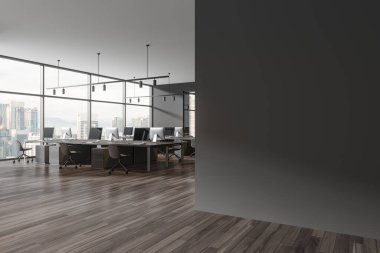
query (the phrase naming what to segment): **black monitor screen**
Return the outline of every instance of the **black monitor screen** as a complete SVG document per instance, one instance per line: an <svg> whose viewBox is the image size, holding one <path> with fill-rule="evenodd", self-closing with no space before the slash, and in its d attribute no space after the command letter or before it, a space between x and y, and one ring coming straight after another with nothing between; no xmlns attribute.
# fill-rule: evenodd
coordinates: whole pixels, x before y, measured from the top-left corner
<svg viewBox="0 0 380 253"><path fill-rule="evenodd" d="M101 138L102 132L102 128L91 128L90 131L88 140L89 139L100 140Z"/></svg>
<svg viewBox="0 0 380 253"><path fill-rule="evenodd" d="M124 133L122 134L127 135L133 135L133 127L125 127L124 129Z"/></svg>
<svg viewBox="0 0 380 253"><path fill-rule="evenodd" d="M45 127L43 133L43 138L53 138L54 131L54 127Z"/></svg>
<svg viewBox="0 0 380 253"><path fill-rule="evenodd" d="M174 136L175 128L173 127L165 127L164 130L164 136Z"/></svg>
<svg viewBox="0 0 380 253"><path fill-rule="evenodd" d="M149 128L135 128L134 131L134 135L133 140L139 140L144 141L148 140L149 136Z"/></svg>

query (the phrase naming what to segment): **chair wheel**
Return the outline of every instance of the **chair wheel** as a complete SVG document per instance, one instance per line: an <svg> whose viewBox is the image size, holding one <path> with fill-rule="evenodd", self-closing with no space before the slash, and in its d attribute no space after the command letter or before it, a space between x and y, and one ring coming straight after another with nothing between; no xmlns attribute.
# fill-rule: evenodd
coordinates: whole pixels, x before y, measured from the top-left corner
<svg viewBox="0 0 380 253"><path fill-rule="evenodd" d="M125 174L128 174L128 171L126 171Z"/></svg>
<svg viewBox="0 0 380 253"><path fill-rule="evenodd" d="M15 161L13 161L13 164L15 164Z"/></svg>
<svg viewBox="0 0 380 253"><path fill-rule="evenodd" d="M33 159L31 159L31 162L33 162Z"/></svg>
<svg viewBox="0 0 380 253"><path fill-rule="evenodd" d="M59 169L62 169L62 166L59 166Z"/></svg>
<svg viewBox="0 0 380 253"><path fill-rule="evenodd" d="M79 167L75 166L75 170L76 169Z"/></svg>
<svg viewBox="0 0 380 253"><path fill-rule="evenodd" d="M79 167L83 166L81 165L83 164L79 164Z"/></svg>
<svg viewBox="0 0 380 253"><path fill-rule="evenodd" d="M29 163L28 159L27 162L28 163Z"/></svg>
<svg viewBox="0 0 380 253"><path fill-rule="evenodd" d="M108 174L111 175L111 173L113 172L109 171Z"/></svg>

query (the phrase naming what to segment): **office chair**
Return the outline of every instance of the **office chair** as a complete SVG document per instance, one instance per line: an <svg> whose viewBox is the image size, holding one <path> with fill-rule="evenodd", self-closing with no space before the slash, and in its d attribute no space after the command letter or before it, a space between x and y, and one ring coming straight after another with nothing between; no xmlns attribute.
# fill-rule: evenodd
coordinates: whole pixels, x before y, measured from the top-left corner
<svg viewBox="0 0 380 253"><path fill-rule="evenodd" d="M128 173L128 169L123 165L122 160L128 157L128 155L122 154L121 155L118 146L114 145L109 145L108 149L109 153L109 156L111 160L117 160L117 163L115 164L110 168L108 173L111 175L111 174L118 165L120 165L124 170L127 175Z"/></svg>
<svg viewBox="0 0 380 253"><path fill-rule="evenodd" d="M181 157L177 154L176 155L176 151L181 151L182 153L182 147L181 145L178 145L170 147L168 149L169 154L169 158L172 158L170 157L174 156L180 161L181 161Z"/></svg>
<svg viewBox="0 0 380 253"><path fill-rule="evenodd" d="M68 144L64 143L60 143L61 150L64 160L65 158L63 165L65 167L70 163L76 166L74 167L77 168L77 164L75 160L74 161L73 156L80 154L80 152L79 151L71 150L70 149ZM81 164L79 164L79 167L81 167ZM62 167L63 166L58 167L61 169Z"/></svg>
<svg viewBox="0 0 380 253"><path fill-rule="evenodd" d="M195 156L195 139L194 137L192 140L191 138L191 147L194 149L194 153L193 151L190 155L191 157Z"/></svg>
<svg viewBox="0 0 380 253"><path fill-rule="evenodd" d="M27 148L23 147L20 141L16 140L14 143L16 146L18 152L22 152L22 154L17 157L13 162L14 164L17 159L19 163L21 159L21 158L25 158L27 159L27 163L29 163L29 162L28 158L32 158L25 153L25 152L30 150L33 148ZM31 160L33 163L33 158Z"/></svg>

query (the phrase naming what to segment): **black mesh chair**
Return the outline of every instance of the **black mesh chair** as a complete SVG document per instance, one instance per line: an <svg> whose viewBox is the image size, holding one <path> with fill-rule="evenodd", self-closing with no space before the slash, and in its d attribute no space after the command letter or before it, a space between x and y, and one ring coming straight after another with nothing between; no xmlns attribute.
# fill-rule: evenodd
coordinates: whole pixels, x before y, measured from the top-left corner
<svg viewBox="0 0 380 253"><path fill-rule="evenodd" d="M67 167L66 166L70 164L71 164L75 166L76 169L77 167L77 162L72 158L76 155L80 154L80 152L79 151L71 150L70 149L69 145L65 143L61 143L60 145L62 154L64 159L63 166ZM59 167L61 170L62 166ZM78 165L81 166L81 164Z"/></svg>
<svg viewBox="0 0 380 253"><path fill-rule="evenodd" d="M128 170L124 164L123 165L122 160L127 158L129 156L125 154L120 154L119 147L116 145L111 145L108 147L109 155L110 158L112 162L112 160L116 160L117 162L110 168L108 173L111 174L113 174L112 173L116 167L120 165L124 170L126 174L128 174Z"/></svg>
<svg viewBox="0 0 380 253"><path fill-rule="evenodd" d="M178 161L181 161L181 157L175 152L177 152L182 150L182 144L178 144L180 145L174 145L169 147L168 150L169 154L169 158L172 158L170 157L174 156L180 160ZM170 139L166 139L166 137L174 137L175 132L175 128L173 127L165 127L164 129L164 133L165 141L170 141L174 142L174 140Z"/></svg>
<svg viewBox="0 0 380 253"><path fill-rule="evenodd" d="M12 162L15 163L16 159L19 163L22 158L26 158L27 159L27 163L29 163L28 157L29 159L30 157L32 162L33 162L33 158L27 155L25 152L30 150L33 148L27 148L23 147L20 141L16 140L14 143L14 145L15 145L18 152L22 152L22 154L21 154Z"/></svg>

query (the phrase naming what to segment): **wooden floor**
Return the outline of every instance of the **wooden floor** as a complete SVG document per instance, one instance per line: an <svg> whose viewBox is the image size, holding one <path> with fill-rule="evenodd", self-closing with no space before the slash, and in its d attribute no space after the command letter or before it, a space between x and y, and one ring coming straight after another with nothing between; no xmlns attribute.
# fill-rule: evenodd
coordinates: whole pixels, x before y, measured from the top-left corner
<svg viewBox="0 0 380 253"><path fill-rule="evenodd" d="M218 252L380 252L380 242L375 240L258 221L194 211L194 161L186 160L183 165L171 163L172 169L160 170L150 173L133 172L127 175L120 171L110 176L103 170L95 170L88 167L79 169L67 168L59 170L57 166L47 167L40 165L22 163L14 165L10 162L0 162L0 252Z"/></svg>

